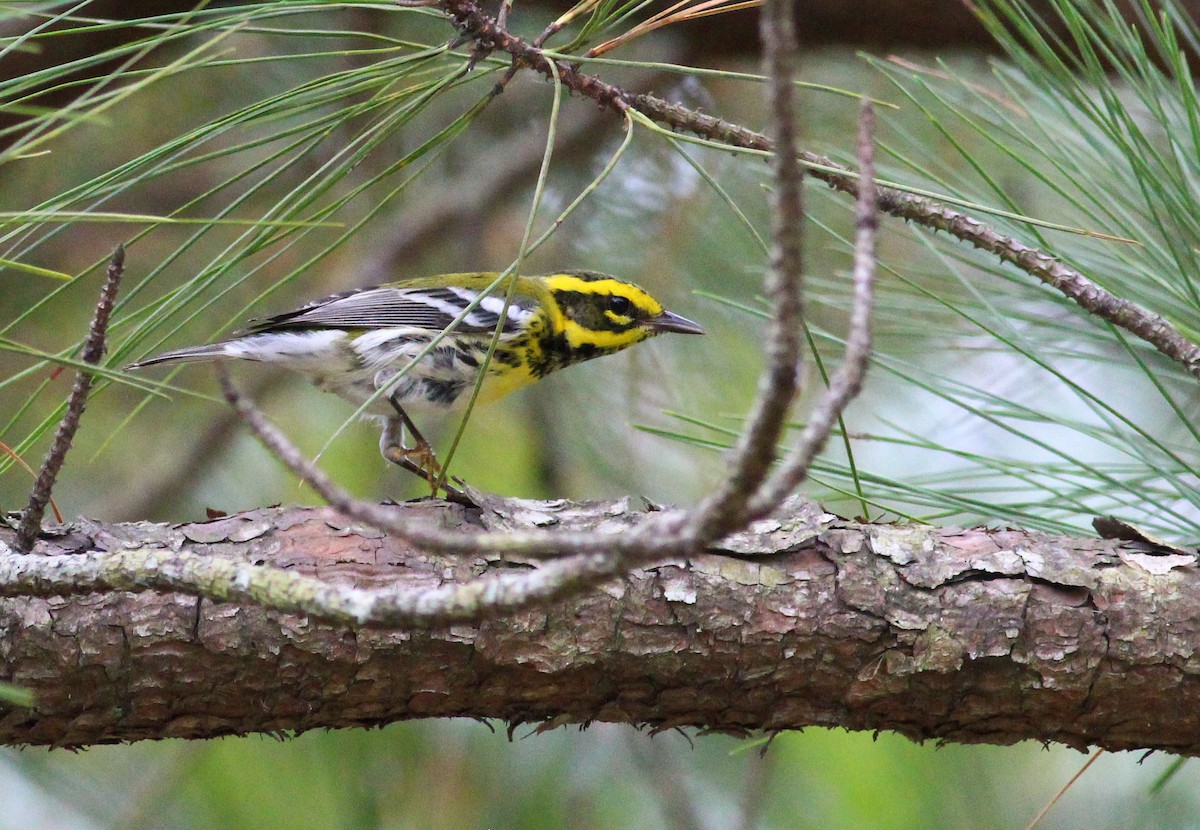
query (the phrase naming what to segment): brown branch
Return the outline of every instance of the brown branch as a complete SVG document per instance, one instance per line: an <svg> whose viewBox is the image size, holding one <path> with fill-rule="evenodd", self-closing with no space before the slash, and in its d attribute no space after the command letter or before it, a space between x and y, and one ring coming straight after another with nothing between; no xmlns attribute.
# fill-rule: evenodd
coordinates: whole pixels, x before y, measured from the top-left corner
<svg viewBox="0 0 1200 830"><path fill-rule="evenodd" d="M0 706L0 743L60 745L368 725L419 717L477 717L519 722L587 723L594 720L743 732L820 725L893 730L914 738L1002 744L1031 739L1114 749L1150 748L1200 755L1200 672L1191 656L1200 651L1200 572L1192 555L1158 554L1143 545L1006 530L944 529L847 523L795 501L770 518L693 556L631 571L608 589L480 625L353 629L242 602L102 589L72 597L26 596L0 601L0 679L34 691L35 709ZM260 510L211 522L181 525L83 523L55 530L40 543L47 555L25 558L66 568L79 559L149 555L213 560L241 568L257 561L281 575L304 574L338 589L427 591L544 568L548 563L502 556L447 556L369 531L326 508ZM654 516L624 501L581 505L515 500L476 510L429 501L392 508L406 519L485 531L563 524L643 526Z"/></svg>
<svg viewBox="0 0 1200 830"><path fill-rule="evenodd" d="M740 526L748 518L747 507L767 475L800 383L801 336L804 310L803 249L805 215L802 197L803 171L796 159L795 89L794 84L798 50L794 28L794 4L789 0L770 0L764 7L760 22L764 51L763 66L768 79L768 100L775 140L784 151L773 156L772 235L771 263L764 280L764 290L773 312L766 332L766 369L761 373L755 402L729 462L731 472L719 488L697 508L699 526L705 539L716 538Z"/></svg>
<svg viewBox="0 0 1200 830"><path fill-rule="evenodd" d="M78 373L69 396L67 406L50 449L41 467L26 508L22 516L14 546L16 550L23 553L31 550L41 528L41 522L56 479L71 445L86 405L93 378L90 372L83 370ZM124 266L124 248L119 244L110 259L105 280L83 349L81 359L85 364L99 364L105 352L105 337Z"/></svg>
<svg viewBox="0 0 1200 830"><path fill-rule="evenodd" d="M824 446L847 406L861 391L872 352L871 318L874 300L878 219L874 182L874 116L870 102L864 102L859 123L857 148L861 180L866 186L859 190L856 206L856 234L852 283L854 291L844 360L815 406L793 450L747 506L747 513L752 519L767 515L806 478L813 462Z"/></svg>
<svg viewBox="0 0 1200 830"><path fill-rule="evenodd" d="M1159 315L1107 291L1051 255L998 232L980 220L928 198L915 196L890 188L878 187L876 193L879 211L951 236L994 255L1055 289L1087 311L1136 335L1182 366L1193 376L1200 378L1200 347ZM735 147L774 152L774 143L763 134L646 94L633 94L585 73L563 61L555 64L562 84L574 93L590 98L602 106L622 113L630 107L673 130L688 132ZM515 62L552 77L551 60L543 51L504 31L471 0L442 0L441 6L465 35L511 54ZM849 169L815 153L804 151L797 154L811 175L839 191L857 197L858 180Z"/></svg>

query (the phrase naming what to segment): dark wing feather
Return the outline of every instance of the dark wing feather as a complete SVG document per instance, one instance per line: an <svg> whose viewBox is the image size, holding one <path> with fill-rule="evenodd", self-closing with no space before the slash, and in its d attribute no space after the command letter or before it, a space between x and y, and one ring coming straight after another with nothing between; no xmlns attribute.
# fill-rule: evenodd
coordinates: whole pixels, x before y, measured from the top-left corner
<svg viewBox="0 0 1200 830"><path fill-rule="evenodd" d="M381 286L336 294L291 311L253 322L246 334L286 330L316 328L356 328L373 329L399 327L412 327L438 332L450 325L477 293L463 289L441 288L408 288ZM498 314L477 306L456 328L457 332L472 333L493 331L498 320ZM528 308L529 300L513 303L516 309ZM504 330L512 330L516 324L514 320L508 319Z"/></svg>

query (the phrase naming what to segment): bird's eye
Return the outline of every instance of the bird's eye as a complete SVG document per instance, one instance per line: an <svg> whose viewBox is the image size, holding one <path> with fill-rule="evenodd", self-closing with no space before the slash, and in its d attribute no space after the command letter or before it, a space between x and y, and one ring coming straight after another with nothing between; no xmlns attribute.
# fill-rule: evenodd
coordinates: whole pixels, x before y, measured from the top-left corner
<svg viewBox="0 0 1200 830"><path fill-rule="evenodd" d="M608 307L611 312L617 315L628 316L632 308L632 302L626 297L618 295L612 295L608 301Z"/></svg>

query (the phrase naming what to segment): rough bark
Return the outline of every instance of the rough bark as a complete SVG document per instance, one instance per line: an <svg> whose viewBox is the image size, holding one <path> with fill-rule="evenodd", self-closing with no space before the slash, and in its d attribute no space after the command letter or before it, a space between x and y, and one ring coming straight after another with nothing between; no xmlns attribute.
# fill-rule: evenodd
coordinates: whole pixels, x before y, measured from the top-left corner
<svg viewBox="0 0 1200 830"><path fill-rule="evenodd" d="M601 721L740 732L820 725L899 732L915 739L1000 743L1031 739L1114 749L1157 748L1185 754L1200 753L1200 575L1193 556L1141 544L1042 535L1018 530L954 529L856 524L794 502L784 516L759 522L704 555L639 570L585 597L482 624L427 630L345 629L304 617L175 594L104 592L76 596L0 598L0 678L34 690L36 709L0 708L0 743L73 746L91 743L376 725L410 717L470 717L552 725ZM536 562L446 558L348 524L329 509L265 509L205 523L103 525L83 520L49 535L38 549L56 555L153 548L263 563L364 586L396 581L427 587L507 569L537 567ZM554 526L564 511L625 527L646 512L625 502L580 505L498 501L479 511L427 500L403 508L469 532L475 527Z"/></svg>

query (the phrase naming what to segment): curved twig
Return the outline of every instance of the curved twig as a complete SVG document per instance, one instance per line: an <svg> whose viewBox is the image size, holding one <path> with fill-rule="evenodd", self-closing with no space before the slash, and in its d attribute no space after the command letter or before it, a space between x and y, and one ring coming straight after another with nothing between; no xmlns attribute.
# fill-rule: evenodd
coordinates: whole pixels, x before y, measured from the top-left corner
<svg viewBox="0 0 1200 830"><path fill-rule="evenodd" d="M853 273L854 292L844 360L815 406L795 448L762 487L748 506L750 520L767 515L805 479L813 461L824 445L846 407L859 393L868 367L872 348L871 322L874 294L878 216L875 200L873 135L874 115L869 102L864 102L860 118L857 145L861 180L866 186L860 188L856 205L856 233Z"/></svg>
<svg viewBox="0 0 1200 830"><path fill-rule="evenodd" d="M775 458L776 448L799 387L803 316L803 246L805 214L802 198L803 170L796 157L795 93L794 82L797 46L791 0L773 0L765 4L760 20L760 36L764 45L764 72L768 79L768 98L776 144L783 151L773 155L772 236L771 262L763 283L772 313L766 334L766 368L761 374L752 412L730 459L731 473L717 490L698 507L696 520L701 538L712 539L738 528L747 520L747 506L763 482Z"/></svg>

